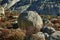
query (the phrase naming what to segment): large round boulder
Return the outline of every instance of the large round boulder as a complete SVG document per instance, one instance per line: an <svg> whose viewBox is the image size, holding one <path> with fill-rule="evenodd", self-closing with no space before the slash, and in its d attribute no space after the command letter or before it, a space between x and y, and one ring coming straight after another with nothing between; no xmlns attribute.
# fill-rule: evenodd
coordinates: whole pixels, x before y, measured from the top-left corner
<svg viewBox="0 0 60 40"><path fill-rule="evenodd" d="M19 15L18 21L18 25L19 27L25 29L23 28L27 29L27 27L29 27L33 28L34 27L38 29L39 31L41 29L43 25L42 18L41 18L39 14L38 16L38 13L34 11L26 11L22 13Z"/></svg>

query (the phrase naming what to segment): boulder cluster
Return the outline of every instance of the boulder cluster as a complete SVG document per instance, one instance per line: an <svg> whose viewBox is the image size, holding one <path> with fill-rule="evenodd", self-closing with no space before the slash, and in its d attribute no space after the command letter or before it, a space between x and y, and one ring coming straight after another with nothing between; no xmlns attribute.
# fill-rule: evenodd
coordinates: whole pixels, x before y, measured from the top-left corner
<svg viewBox="0 0 60 40"><path fill-rule="evenodd" d="M51 23L55 23L56 21L54 22L52 19L51 22L49 20L42 19L41 16L38 13L34 11L26 11L20 14L18 18L18 21L16 21L12 24L12 26L10 26L8 25L8 27L5 28L0 28L0 40L60 40L60 31L58 31L53 27L53 25L52 26L50 26ZM8 24L8 23L7 23ZM54 24L55 25L55 24ZM13 27L12 27L13 26Z"/></svg>
<svg viewBox="0 0 60 40"><path fill-rule="evenodd" d="M26 30L27 35L28 34L28 37L27 37L28 38L29 36L31 36L30 40L60 40L60 38L59 38L60 36L59 36L60 34L59 34L60 32L56 30L53 27L50 26L47 26L51 24L47 24L47 22L51 23L49 20L48 21L45 21L46 25L43 24L43 22L41 16L39 16L39 14L33 11L27 11L27 12L24 12L20 14L19 18L18 18L18 24L21 29ZM36 28L34 29L34 28ZM38 31L36 32L36 31ZM44 25L44 26L43 25ZM33 30L32 30L33 29ZM32 33L31 32L32 32ZM34 32L35 32L35 33ZM29 35L30 34L30 35ZM32 36L31 35L32 35Z"/></svg>

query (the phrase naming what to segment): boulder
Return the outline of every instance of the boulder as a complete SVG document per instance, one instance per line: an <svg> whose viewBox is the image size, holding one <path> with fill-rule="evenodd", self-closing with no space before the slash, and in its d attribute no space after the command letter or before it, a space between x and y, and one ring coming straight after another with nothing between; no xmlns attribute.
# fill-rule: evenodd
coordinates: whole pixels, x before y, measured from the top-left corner
<svg viewBox="0 0 60 40"><path fill-rule="evenodd" d="M6 29L0 28L0 40L24 40L25 36L25 32L23 30L19 29L13 29L9 30L11 29Z"/></svg>
<svg viewBox="0 0 60 40"><path fill-rule="evenodd" d="M60 31L57 31L53 33L49 38L49 40L60 40Z"/></svg>
<svg viewBox="0 0 60 40"><path fill-rule="evenodd" d="M10 30L8 29L6 29L0 28L0 40L7 40L9 37L11 40L12 35Z"/></svg>
<svg viewBox="0 0 60 40"><path fill-rule="evenodd" d="M15 38L12 40L24 40L24 39L26 35L25 36L25 31L18 28L19 29L14 30L16 31L11 30L16 34L13 36Z"/></svg>
<svg viewBox="0 0 60 40"><path fill-rule="evenodd" d="M40 30L44 33L48 33L49 35L55 32L55 29L52 27L44 27Z"/></svg>
<svg viewBox="0 0 60 40"><path fill-rule="evenodd" d="M50 20L53 24L58 23L59 23L59 20L57 18L53 18Z"/></svg>
<svg viewBox="0 0 60 40"><path fill-rule="evenodd" d="M33 11L26 11L24 12L19 15L18 22L18 26L21 28L25 28L26 30L26 27L33 26L31 27L36 27L39 31L42 27L43 25L42 18L38 15L39 14Z"/></svg>

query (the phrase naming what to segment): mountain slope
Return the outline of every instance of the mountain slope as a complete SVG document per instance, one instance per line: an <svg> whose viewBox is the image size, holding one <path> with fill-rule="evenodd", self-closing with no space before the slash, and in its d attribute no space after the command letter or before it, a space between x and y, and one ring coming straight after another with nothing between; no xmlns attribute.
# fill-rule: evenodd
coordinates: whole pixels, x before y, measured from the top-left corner
<svg viewBox="0 0 60 40"><path fill-rule="evenodd" d="M12 5L12 6L9 7L12 10L14 11L14 10L17 10L21 12L26 11L26 10L32 10L32 11L35 11L41 14L46 14L46 15L49 14L49 15L56 15L56 14L60 14L60 0L20 0L18 2L16 1L16 3L13 2L13 5L11 4L11 1L9 5ZM9 0L8 1L7 3L9 3ZM14 1L14 0L13 0ZM4 2L3 2L4 3ZM6 3L6 2L5 3ZM7 7L8 8L8 7ZM25 8L26 7L26 8Z"/></svg>

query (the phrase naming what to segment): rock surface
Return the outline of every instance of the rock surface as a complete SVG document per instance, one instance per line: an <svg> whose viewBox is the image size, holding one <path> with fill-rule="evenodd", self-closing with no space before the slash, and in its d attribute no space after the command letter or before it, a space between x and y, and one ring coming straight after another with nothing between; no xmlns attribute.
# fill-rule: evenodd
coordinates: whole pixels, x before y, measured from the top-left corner
<svg viewBox="0 0 60 40"><path fill-rule="evenodd" d="M0 28L0 40L23 40L25 37L25 32L24 32L20 29L10 29L12 30Z"/></svg>
<svg viewBox="0 0 60 40"><path fill-rule="evenodd" d="M32 38L34 39L32 40L45 40L45 37L43 33L41 32L37 32L39 33L33 34Z"/></svg>
<svg viewBox="0 0 60 40"><path fill-rule="evenodd" d="M45 39L47 39L48 40L49 36L49 34L48 33L44 33L45 37Z"/></svg>
<svg viewBox="0 0 60 40"><path fill-rule="evenodd" d="M45 27L40 30L44 33L46 33L51 34L55 32L55 29L52 27Z"/></svg>
<svg viewBox="0 0 60 40"><path fill-rule="evenodd" d="M40 30L42 28L43 24L41 17L38 15L39 14L33 11L27 11L22 13L21 13L18 19L18 24L21 29L22 26L22 28L26 27L25 28L30 26L35 27Z"/></svg>
<svg viewBox="0 0 60 40"><path fill-rule="evenodd" d="M1 5L0 8L0 16L4 16L5 15L4 10L4 9Z"/></svg>
<svg viewBox="0 0 60 40"><path fill-rule="evenodd" d="M50 40L60 40L60 31L57 31L51 35L49 39Z"/></svg>

